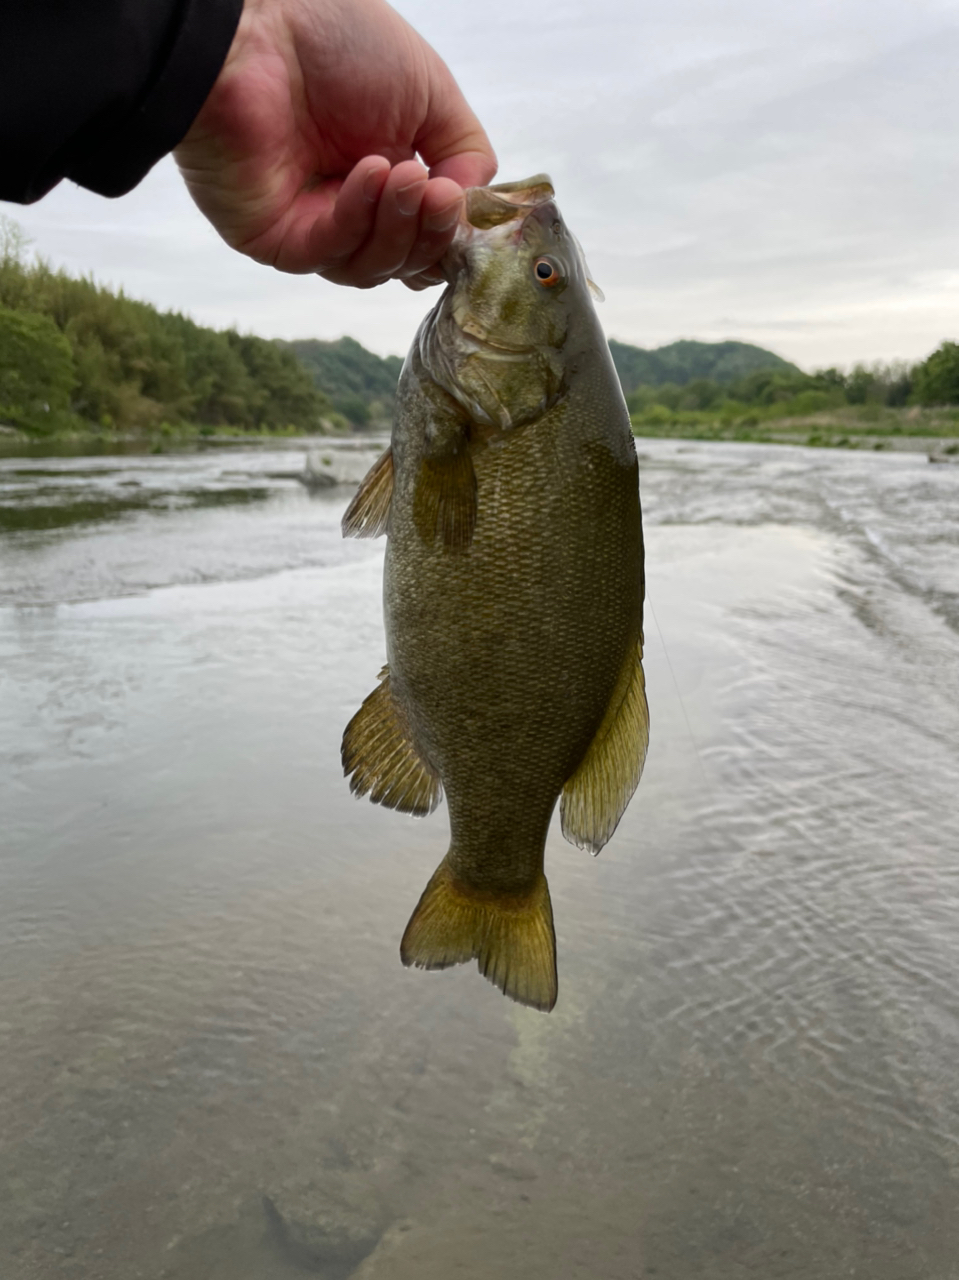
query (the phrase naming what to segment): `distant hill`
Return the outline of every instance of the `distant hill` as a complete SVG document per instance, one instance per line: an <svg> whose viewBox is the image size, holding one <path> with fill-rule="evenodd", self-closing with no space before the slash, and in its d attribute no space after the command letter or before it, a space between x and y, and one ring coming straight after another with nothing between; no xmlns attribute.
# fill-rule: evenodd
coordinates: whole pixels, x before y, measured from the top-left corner
<svg viewBox="0 0 959 1280"><path fill-rule="evenodd" d="M348 336L334 341L311 339L295 340L279 344L295 355L312 378L315 386L330 398L334 407L357 426L369 421L371 405L375 416L388 417L403 361L399 356L380 357L364 348L360 343Z"/></svg>
<svg viewBox="0 0 959 1280"><path fill-rule="evenodd" d="M714 343L681 340L653 350L643 349L610 339L609 345L624 391L628 395L640 386L660 386L668 383L683 386L697 379L704 379L723 384L730 384L759 371L777 370L798 373L797 367L772 352L751 344L732 340Z"/></svg>
<svg viewBox="0 0 959 1280"><path fill-rule="evenodd" d="M735 341L712 343L682 340L650 351L610 339L610 350L626 395L640 386L684 385L701 378L728 385L755 372L773 370L799 372L795 366L771 352L747 343ZM399 356L378 357L352 338L344 337L332 342L306 338L278 344L293 352L310 375L317 389L330 398L334 407L357 426L369 421L371 406L375 417L389 416L402 361Z"/></svg>

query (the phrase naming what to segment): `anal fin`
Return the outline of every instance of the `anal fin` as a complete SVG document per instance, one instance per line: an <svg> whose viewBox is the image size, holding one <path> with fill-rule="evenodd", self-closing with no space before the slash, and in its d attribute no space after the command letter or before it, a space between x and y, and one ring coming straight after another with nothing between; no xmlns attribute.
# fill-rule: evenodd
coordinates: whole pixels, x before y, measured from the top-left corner
<svg viewBox="0 0 959 1280"><path fill-rule="evenodd" d="M391 694L388 668L384 668L379 685L364 701L347 726L343 736L341 754L344 772L350 778L350 791L357 796L369 794L372 802L415 815L424 815L436 809L442 795L442 785L435 772L419 753L413 743L401 712Z"/></svg>
<svg viewBox="0 0 959 1280"><path fill-rule="evenodd" d="M344 537L377 537L386 532L393 491L393 466L392 449L388 447L366 475L343 517L341 526Z"/></svg>
<svg viewBox="0 0 959 1280"><path fill-rule="evenodd" d="M437 970L476 959L481 973L511 999L544 1012L553 1009L557 996L556 945L548 884L542 871L528 894L508 896L477 892L456 878L448 854L432 877L405 930L400 949L402 964Z"/></svg>
<svg viewBox="0 0 959 1280"><path fill-rule="evenodd" d="M631 648L602 722L582 761L563 789L560 806L562 832L568 841L597 854L612 835L640 780L648 746L649 719L642 662L642 639Z"/></svg>

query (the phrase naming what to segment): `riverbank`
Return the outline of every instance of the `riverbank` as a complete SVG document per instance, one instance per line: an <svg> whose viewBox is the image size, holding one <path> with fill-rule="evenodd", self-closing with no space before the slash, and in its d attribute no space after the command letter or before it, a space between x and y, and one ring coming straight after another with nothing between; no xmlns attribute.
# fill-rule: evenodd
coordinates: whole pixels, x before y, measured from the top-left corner
<svg viewBox="0 0 959 1280"><path fill-rule="evenodd" d="M154 430L138 432L107 430L73 430L40 434L0 425L0 456L59 456L97 454L160 453L186 448L248 447L262 445L277 448L313 446L320 447L327 441L365 442L389 433L389 424L385 422L362 432L327 431L306 433L296 428L237 431L235 427L213 428L188 424L165 424Z"/></svg>
<svg viewBox="0 0 959 1280"><path fill-rule="evenodd" d="M631 416L636 438L692 440L737 443L762 443L899 452L922 452L948 458L959 455L959 409L948 407L937 409L875 409L870 405L800 417L749 417L732 420L710 412L680 411L671 414L647 413ZM332 440L361 444L389 434L389 423L385 421L361 432L318 432L307 435L294 428L237 432L236 428L165 424L149 432L80 431L40 434L0 426L0 456L63 454L161 453L182 448L267 445L274 448L316 446Z"/></svg>
<svg viewBox="0 0 959 1280"><path fill-rule="evenodd" d="M949 406L934 408L892 408L864 405L800 416L776 416L772 411L735 418L707 411L664 411L661 405L631 417L634 434L642 438L678 438L707 441L766 443L826 447L935 453L948 456L959 453L959 409Z"/></svg>

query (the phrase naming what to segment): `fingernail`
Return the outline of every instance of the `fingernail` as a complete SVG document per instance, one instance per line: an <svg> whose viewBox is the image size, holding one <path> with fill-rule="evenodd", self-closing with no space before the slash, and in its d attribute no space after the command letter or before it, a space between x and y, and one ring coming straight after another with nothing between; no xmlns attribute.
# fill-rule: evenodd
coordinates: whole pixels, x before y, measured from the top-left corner
<svg viewBox="0 0 959 1280"><path fill-rule="evenodd" d="M447 231L459 221L462 201L458 200L456 204L447 209L436 212L425 220L425 225L430 231L441 232Z"/></svg>
<svg viewBox="0 0 959 1280"><path fill-rule="evenodd" d="M396 190L395 197L397 206L400 212L405 215L412 215L418 211L421 201L423 191L426 185L426 179L424 178Z"/></svg>
<svg viewBox="0 0 959 1280"><path fill-rule="evenodd" d="M366 200L371 203L376 203L380 197L387 174L382 169L374 169L367 176L364 182L363 193Z"/></svg>

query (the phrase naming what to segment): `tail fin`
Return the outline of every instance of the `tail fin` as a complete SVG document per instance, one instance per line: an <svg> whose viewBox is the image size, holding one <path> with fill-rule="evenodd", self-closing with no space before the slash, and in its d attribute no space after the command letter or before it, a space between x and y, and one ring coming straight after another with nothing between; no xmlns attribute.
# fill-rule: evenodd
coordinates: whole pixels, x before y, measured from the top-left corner
<svg viewBox="0 0 959 1280"><path fill-rule="evenodd" d="M551 905L547 881L542 871L534 888L522 897L478 893L456 878L446 857L434 874L408 924L400 948L403 965L432 969L445 968L477 958L480 972L511 999L542 1011L552 1010L557 998L556 948Z"/></svg>

